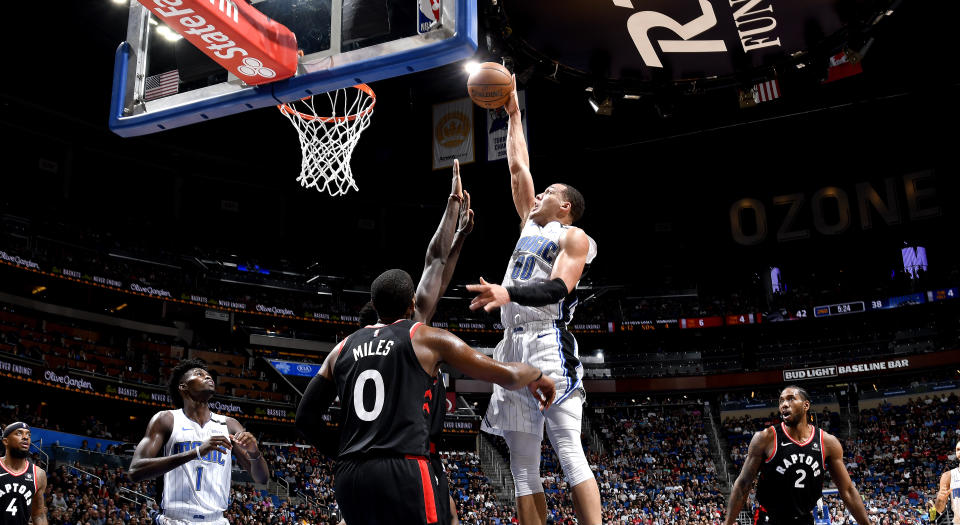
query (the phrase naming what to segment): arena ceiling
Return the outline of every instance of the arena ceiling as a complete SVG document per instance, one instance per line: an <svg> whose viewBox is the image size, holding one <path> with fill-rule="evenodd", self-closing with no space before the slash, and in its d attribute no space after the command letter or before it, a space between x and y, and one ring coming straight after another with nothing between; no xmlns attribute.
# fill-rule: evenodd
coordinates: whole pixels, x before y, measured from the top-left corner
<svg viewBox="0 0 960 525"><path fill-rule="evenodd" d="M951 129L957 119L957 75L948 31L939 29L957 8L949 2L932 12L919 2L824 1L820 38L803 35L817 51L817 63L797 68L810 54L794 56L796 45L746 63L731 52L727 63L697 64L688 54L662 58L663 72L636 67L637 47L626 25L642 8L679 21L707 0L673 11L682 3L610 0L579 17L572 1L503 1L499 8L482 0L480 60L498 57L511 61L529 95L530 152L538 188L559 179L578 186L588 198L584 225L600 242L605 279L658 281L663 273L705 273L703 260L710 261L712 279L789 258L826 262L840 256L866 259L907 238L934 236L955 224L953 181L947 175L937 179L946 221L867 230L854 223L849 237L813 235L811 241L742 247L732 241L728 216L731 203L748 196L770 204L777 195L801 193L810 198L821 188L838 185L854 195L859 181L882 187L885 179L924 169L953 174ZM6 129L4 150L11 169L3 210L53 221L79 221L122 230L163 246L249 250L270 257L322 260L346 271L356 265L382 266L388 260L416 272L446 193L446 171L431 171L429 137L431 105L465 95L465 75L459 65L373 84L378 96L378 109L353 158L361 191L340 200L304 192L294 183L300 160L295 134L280 114L266 109L145 137L120 139L106 129L114 50L125 34L126 8L105 0L66 3L44 14L44 33L21 52L8 54L6 70L19 73L1 88L0 122ZM464 165L465 184L473 192L478 224L462 265L466 274L496 278L514 240L516 219L510 210L506 165L502 162ZM860 53L866 40L844 29L880 3L895 8L862 58L863 74L822 85L825 56L850 44ZM777 102L741 109L737 90L776 72L784 94ZM723 40L729 52L737 50L735 8L714 0L716 25L691 39ZM598 115L589 107L587 87L614 99L612 115ZM773 13L789 17L789 4L761 2L750 12L773 6ZM777 28L803 36L797 24L778 17ZM15 32L5 33L6 49L24 48ZM36 14L12 5L17 20L31 20ZM674 38L656 28L648 34L657 42ZM59 167L52 172L39 168L46 159ZM769 220L773 230L783 226L779 216ZM813 221L809 206L803 212L807 226ZM236 210L223 209L224 200L237 203ZM604 30L601 22L617 25L618 31Z"/></svg>

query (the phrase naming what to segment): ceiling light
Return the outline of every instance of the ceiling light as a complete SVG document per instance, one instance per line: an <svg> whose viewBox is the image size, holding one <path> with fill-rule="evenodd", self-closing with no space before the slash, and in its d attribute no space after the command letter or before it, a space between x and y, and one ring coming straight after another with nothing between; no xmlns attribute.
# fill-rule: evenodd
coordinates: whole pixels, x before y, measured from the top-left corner
<svg viewBox="0 0 960 525"><path fill-rule="evenodd" d="M159 25L156 30L158 34L168 41L173 42L183 38L178 34L165 25Z"/></svg>
<svg viewBox="0 0 960 525"><path fill-rule="evenodd" d="M607 97L598 102L597 98L594 96L588 97L588 103L594 112L599 115L610 116L613 111L613 104L611 98Z"/></svg>

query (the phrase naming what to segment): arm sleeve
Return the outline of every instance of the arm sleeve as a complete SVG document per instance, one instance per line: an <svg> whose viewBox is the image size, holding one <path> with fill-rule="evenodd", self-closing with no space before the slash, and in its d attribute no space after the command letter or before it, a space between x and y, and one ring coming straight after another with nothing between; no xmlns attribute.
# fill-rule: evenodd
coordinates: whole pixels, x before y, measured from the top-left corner
<svg viewBox="0 0 960 525"><path fill-rule="evenodd" d="M338 435L324 421L322 417L327 411L337 395L336 383L318 374L311 380L306 389L297 410L296 417L296 426L299 432L323 453L335 457L339 442Z"/></svg>
<svg viewBox="0 0 960 525"><path fill-rule="evenodd" d="M543 280L524 285L516 286L509 286L505 287L509 294L511 301L526 306L541 306L558 302L564 298L568 293L567 287L562 278L556 278L547 282Z"/></svg>

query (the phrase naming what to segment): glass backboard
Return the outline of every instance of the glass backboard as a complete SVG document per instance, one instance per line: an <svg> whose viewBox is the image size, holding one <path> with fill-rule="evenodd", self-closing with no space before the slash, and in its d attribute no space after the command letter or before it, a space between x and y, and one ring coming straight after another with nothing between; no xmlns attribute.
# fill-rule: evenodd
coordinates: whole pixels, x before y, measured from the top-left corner
<svg viewBox="0 0 960 525"><path fill-rule="evenodd" d="M138 1L131 1L126 41L120 45L116 53L109 126L120 136L143 135L254 109L292 101L311 95L433 68L472 56L477 48L477 0L253 0L249 4L296 34L298 50L302 52L295 74L292 78L252 87L220 66L171 30Z"/></svg>

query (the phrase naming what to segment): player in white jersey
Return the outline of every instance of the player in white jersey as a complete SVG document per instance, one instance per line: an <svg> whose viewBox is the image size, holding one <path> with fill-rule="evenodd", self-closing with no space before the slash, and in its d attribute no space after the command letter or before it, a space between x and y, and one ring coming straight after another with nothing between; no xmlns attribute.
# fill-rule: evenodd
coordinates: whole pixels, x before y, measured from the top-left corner
<svg viewBox="0 0 960 525"><path fill-rule="evenodd" d="M953 517L953 524L960 524L960 468L954 468L942 474L938 493L936 498L935 505L938 515L942 514L945 509L947 501L949 500ZM960 459L960 441L955 445L955 453L958 459Z"/></svg>
<svg viewBox="0 0 960 525"><path fill-rule="evenodd" d="M507 150L514 204L521 219L521 235L509 263L502 285L490 284L482 279L480 284L468 285L468 290L478 294L471 303L470 309L484 308L487 312L500 307L505 334L495 351L494 358L500 361L521 361L539 368L556 382L556 396L553 407L541 414L534 397L526 392L511 392L494 385L490 403L482 424L482 430L503 436L509 446L520 525L542 524L546 523L546 504L539 468L544 426L558 456L571 492L579 524L596 525L601 523L601 502L597 483L585 457L580 438L584 390L576 340L567 328L576 305L575 289L586 267L596 256L596 243L581 229L571 225L582 216L584 208L583 196L569 184L551 184L542 194L535 193L515 90L504 108L509 116Z"/></svg>
<svg viewBox="0 0 960 525"><path fill-rule="evenodd" d="M169 392L177 409L158 412L149 423L144 437L137 446L128 473L131 480L136 481L163 476L162 512L156 520L162 525L177 525L189 523L209 523L213 525L223 525L229 523L223 515L229 504L232 458L260 484L268 482L268 467L259 450L255 438L233 418L211 412L209 402L215 391L215 383L203 363L196 360L182 361L173 371L169 385Z"/></svg>

